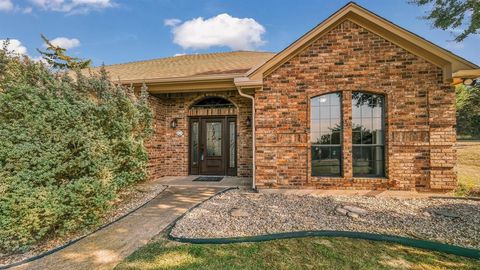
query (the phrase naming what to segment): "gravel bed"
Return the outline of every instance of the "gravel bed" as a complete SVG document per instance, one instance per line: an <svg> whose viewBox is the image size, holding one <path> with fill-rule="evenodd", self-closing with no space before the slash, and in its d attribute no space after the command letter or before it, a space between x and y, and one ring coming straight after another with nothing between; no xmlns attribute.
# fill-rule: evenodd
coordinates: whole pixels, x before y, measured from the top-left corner
<svg viewBox="0 0 480 270"><path fill-rule="evenodd" d="M119 194L118 199L112 202L112 210L102 219L101 224L96 227L79 231L60 237L51 238L31 247L28 251L20 254L0 254L0 267L27 259L28 258L39 255L54 248L64 245L72 240L77 239L90 233L102 226L111 222L112 222L130 212L156 196L168 187L156 182L145 182L131 187L127 188Z"/></svg>
<svg viewBox="0 0 480 270"><path fill-rule="evenodd" d="M171 233L174 237L199 238L212 238L250 236L283 232L311 230L331 230L382 233L431 240L473 248L480 248L480 201L445 199L408 199L386 198L359 196L328 196L269 194L250 193L239 191L230 191L211 199L189 213L177 222ZM344 208L356 210L353 214Z"/></svg>

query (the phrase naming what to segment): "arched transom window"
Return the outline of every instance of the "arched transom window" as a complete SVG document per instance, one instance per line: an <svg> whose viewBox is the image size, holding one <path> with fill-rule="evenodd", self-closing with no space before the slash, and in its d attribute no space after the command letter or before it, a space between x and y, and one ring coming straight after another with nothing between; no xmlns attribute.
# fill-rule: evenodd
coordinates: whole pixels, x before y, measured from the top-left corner
<svg viewBox="0 0 480 270"><path fill-rule="evenodd" d="M192 108L233 108L235 107L233 103L232 103L228 100L221 97L208 97L199 101L192 106Z"/></svg>
<svg viewBox="0 0 480 270"><path fill-rule="evenodd" d="M220 97L205 97L194 104L190 107L188 114L190 116L199 116L220 115L237 115L237 109L235 105L227 99Z"/></svg>

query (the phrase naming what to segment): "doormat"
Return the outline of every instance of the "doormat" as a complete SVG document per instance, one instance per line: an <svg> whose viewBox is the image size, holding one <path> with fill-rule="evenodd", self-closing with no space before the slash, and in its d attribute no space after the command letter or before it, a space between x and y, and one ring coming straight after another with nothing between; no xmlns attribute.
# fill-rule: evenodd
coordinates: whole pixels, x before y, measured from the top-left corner
<svg viewBox="0 0 480 270"><path fill-rule="evenodd" d="M198 177L193 180L193 181L197 181L212 182L217 182L221 181L224 177L207 176L200 176L202 177Z"/></svg>

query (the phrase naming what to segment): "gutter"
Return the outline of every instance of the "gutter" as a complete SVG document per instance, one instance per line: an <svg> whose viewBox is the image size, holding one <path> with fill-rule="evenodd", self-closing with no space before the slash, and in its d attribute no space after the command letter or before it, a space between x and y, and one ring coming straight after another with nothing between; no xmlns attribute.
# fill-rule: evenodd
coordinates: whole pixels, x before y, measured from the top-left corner
<svg viewBox="0 0 480 270"><path fill-rule="evenodd" d="M235 78L234 81L240 96L245 97L251 99L252 103L252 189L256 190L256 129L255 124L256 120L255 113L255 100L254 96L246 94L247 93L242 92L242 87L249 88L261 88L262 82L253 82L246 78Z"/></svg>

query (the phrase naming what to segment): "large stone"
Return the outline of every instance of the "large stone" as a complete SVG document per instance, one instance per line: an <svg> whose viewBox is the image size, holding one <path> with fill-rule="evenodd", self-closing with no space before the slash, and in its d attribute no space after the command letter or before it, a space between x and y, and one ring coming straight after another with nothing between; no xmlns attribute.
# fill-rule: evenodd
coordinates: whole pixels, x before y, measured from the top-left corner
<svg viewBox="0 0 480 270"><path fill-rule="evenodd" d="M350 212L351 212L355 213L359 215L364 215L368 213L368 211L359 207L353 206L351 206L347 205L347 206L342 207Z"/></svg>
<svg viewBox="0 0 480 270"><path fill-rule="evenodd" d="M243 209L241 208L232 208L230 211L230 215L233 217L248 217L249 215L249 213Z"/></svg>
<svg viewBox="0 0 480 270"><path fill-rule="evenodd" d="M455 218L453 219L460 218L460 217L461 216L449 210L446 210L440 209L438 210L434 210L432 211L435 215L442 216L450 218Z"/></svg>
<svg viewBox="0 0 480 270"><path fill-rule="evenodd" d="M337 207L335 210L336 212L342 215L347 215L348 211L345 209L341 207Z"/></svg>
<svg viewBox="0 0 480 270"><path fill-rule="evenodd" d="M360 215L354 212L348 212L347 215L348 216L354 219L356 219L360 217Z"/></svg>

